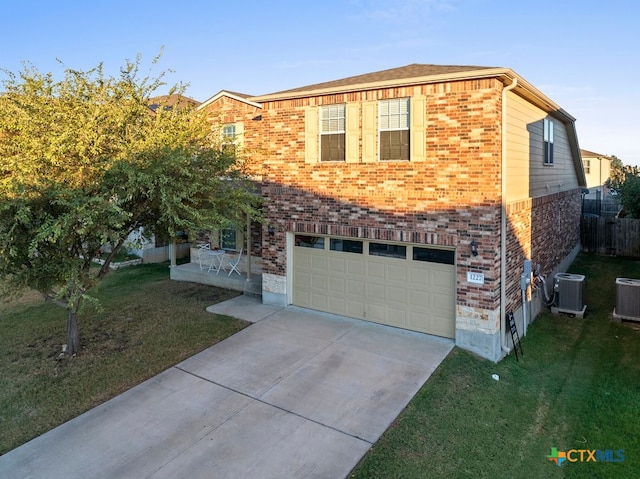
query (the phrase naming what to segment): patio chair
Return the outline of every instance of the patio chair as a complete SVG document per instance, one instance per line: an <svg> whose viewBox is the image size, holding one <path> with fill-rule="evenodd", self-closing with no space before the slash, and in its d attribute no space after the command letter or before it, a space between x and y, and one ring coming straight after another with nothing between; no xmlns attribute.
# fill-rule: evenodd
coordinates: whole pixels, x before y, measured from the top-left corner
<svg viewBox="0 0 640 479"><path fill-rule="evenodd" d="M231 273L235 271L237 274L241 275L241 273L238 268L239 263L243 252L243 248L242 247L240 251L236 257L226 260L226 264L230 267L229 275L230 277Z"/></svg>
<svg viewBox="0 0 640 479"><path fill-rule="evenodd" d="M198 246L198 262L201 270L209 267L210 262L207 254L210 249L210 243L205 243Z"/></svg>

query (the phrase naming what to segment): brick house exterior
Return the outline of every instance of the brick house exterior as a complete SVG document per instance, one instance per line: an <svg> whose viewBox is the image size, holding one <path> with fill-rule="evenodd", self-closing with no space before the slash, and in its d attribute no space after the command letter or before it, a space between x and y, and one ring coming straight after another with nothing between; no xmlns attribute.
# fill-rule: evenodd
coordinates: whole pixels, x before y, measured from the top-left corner
<svg viewBox="0 0 640 479"><path fill-rule="evenodd" d="M505 333L505 314L513 310L522 328L523 310L520 277L525 258L534 261L547 276L566 269L579 250L580 191L585 182L573 118L513 71L503 68L412 65L257 97L221 92L203 105L230 122L241 122L246 146L255 152L268 224L262 227L262 302L283 305L291 303L454 338L457 345L497 361L508 351L509 339ZM335 104L343 125L337 135L339 160L326 161L330 142L323 135L322 114ZM383 132L383 109L407 104L399 134ZM446 303L440 326L420 323L419 312L434 309L441 302ZM406 149L402 159L380 159L387 145ZM540 311L539 292L533 292L531 312ZM404 297L419 309L392 304ZM310 237L321 251L303 249ZM330 291L333 283L353 292ZM418 285L429 275L423 295ZM385 280L371 279L377 270ZM314 271L313 263L329 265ZM470 250L473 242L477 255Z"/></svg>

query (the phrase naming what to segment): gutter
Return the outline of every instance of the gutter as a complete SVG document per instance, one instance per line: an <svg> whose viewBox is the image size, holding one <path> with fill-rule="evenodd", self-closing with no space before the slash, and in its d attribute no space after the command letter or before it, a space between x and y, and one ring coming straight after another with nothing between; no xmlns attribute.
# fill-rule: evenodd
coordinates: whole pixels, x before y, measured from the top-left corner
<svg viewBox="0 0 640 479"><path fill-rule="evenodd" d="M501 350L507 354L512 351L506 345L505 339L506 333L506 256L507 240L506 236L507 226L507 219L506 214L507 200L506 196L507 190L507 134L507 93L516 87L518 82L518 77L513 77L511 84L503 88L502 93L502 125L501 146L502 150L501 165L501 239L500 276L500 338Z"/></svg>

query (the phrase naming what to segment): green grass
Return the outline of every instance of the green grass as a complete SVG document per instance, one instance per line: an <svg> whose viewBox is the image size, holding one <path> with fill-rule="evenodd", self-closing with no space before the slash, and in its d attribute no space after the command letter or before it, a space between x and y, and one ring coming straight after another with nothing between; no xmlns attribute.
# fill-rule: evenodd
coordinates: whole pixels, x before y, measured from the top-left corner
<svg viewBox="0 0 640 479"><path fill-rule="evenodd" d="M586 274L585 295L587 318L581 319L542 313L531 326L522 342L525 356L517 363L513 355L496 364L457 348L449 355L394 423L351 473L355 478L640 478L640 328L634 323L616 323L610 320L615 303L615 277L640 277L640 262L631 259L587 256L579 256L569 272ZM624 449L625 459L622 463L565 462L560 468L547 459L552 447L565 452L571 449ZM501 377L496 383L490 376L495 373Z"/></svg>
<svg viewBox="0 0 640 479"><path fill-rule="evenodd" d="M244 328L248 323L228 317L210 314L204 310L207 306L230 298L240 293L207 286L168 280L168 264L158 265L140 265L111 272L92 294L100 300L102 310L90 307L81 313L79 323L81 353L74 358L60 357L61 347L66 339L66 311L58 306L43 302L34 294L29 294L19 300L0 304L0 454L5 452L97 405L215 343Z"/></svg>

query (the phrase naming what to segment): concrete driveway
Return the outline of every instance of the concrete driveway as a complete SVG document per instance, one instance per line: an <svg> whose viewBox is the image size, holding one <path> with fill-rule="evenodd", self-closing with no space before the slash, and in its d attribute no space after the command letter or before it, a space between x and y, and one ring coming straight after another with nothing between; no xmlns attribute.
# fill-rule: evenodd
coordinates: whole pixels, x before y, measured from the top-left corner
<svg viewBox="0 0 640 479"><path fill-rule="evenodd" d="M0 477L23 478L197 478L344 478L397 416L453 347L453 342L421 334L292 307L276 308L262 305L255 299L240 297L208 309L257 322L246 329L107 402L0 457Z"/></svg>

